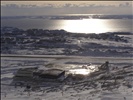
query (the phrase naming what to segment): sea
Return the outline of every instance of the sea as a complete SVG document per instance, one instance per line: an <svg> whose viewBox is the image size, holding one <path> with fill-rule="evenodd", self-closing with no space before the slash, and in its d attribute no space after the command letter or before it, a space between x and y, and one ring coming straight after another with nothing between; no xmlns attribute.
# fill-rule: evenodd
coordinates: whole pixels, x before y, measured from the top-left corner
<svg viewBox="0 0 133 100"><path fill-rule="evenodd" d="M15 27L17 28L26 30L27 29L34 29L59 30L64 30L68 32L79 33L98 33L115 32L129 32L133 33L133 15L102 15L84 14L85 15L81 14L74 15L71 14L67 15L52 15L28 16L2 16L1 19L1 27L7 26L11 27Z"/></svg>

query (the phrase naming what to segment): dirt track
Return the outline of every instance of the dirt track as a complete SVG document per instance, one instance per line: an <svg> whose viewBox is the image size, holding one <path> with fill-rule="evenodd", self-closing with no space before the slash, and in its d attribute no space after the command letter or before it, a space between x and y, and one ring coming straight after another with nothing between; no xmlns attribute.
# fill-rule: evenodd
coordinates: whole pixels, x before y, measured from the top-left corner
<svg viewBox="0 0 133 100"><path fill-rule="evenodd" d="M11 58L15 60L16 59L29 59L27 60L33 59L37 59L44 60L48 59L53 61L54 59L54 62L67 62L67 64L81 63L85 63L89 62L94 63L103 63L108 60L109 61L112 63L121 63L125 64L123 63L127 64L125 63L133 64L133 58L129 57L94 57L88 56L90 57L86 56L74 56L58 55L11 55L7 54L9 55L2 54L1 57L2 59L6 59Z"/></svg>

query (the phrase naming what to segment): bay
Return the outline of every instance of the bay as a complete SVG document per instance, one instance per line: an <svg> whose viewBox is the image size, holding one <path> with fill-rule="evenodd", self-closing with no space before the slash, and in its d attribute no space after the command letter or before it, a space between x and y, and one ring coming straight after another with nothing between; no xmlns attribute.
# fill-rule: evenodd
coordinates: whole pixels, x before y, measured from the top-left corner
<svg viewBox="0 0 133 100"><path fill-rule="evenodd" d="M54 20L50 19L40 19L24 18L19 19L15 18L17 19L3 19L1 20L1 24L2 28L4 26L16 27L22 29L33 29L33 28L37 29L41 29L56 30L61 30L61 29L65 30L69 32L80 33L97 33L114 32L133 32L133 24L132 26L133 20L131 19L81 19L68 19L70 20L58 19Z"/></svg>

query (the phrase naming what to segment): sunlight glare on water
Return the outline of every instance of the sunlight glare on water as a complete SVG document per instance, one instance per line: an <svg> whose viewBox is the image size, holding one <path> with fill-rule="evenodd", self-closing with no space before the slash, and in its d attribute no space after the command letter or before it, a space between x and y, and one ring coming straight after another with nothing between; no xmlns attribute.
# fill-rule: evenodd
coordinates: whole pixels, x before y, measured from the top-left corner
<svg viewBox="0 0 133 100"><path fill-rule="evenodd" d="M62 28L70 32L74 32L87 33L100 33L107 32L109 29L109 23L107 21L99 19L84 19L82 20L74 20L64 21Z"/></svg>

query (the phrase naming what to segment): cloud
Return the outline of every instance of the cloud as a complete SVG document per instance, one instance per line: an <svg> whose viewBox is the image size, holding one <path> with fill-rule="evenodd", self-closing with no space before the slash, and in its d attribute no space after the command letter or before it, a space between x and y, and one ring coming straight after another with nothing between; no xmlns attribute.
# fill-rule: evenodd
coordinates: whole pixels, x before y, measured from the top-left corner
<svg viewBox="0 0 133 100"><path fill-rule="evenodd" d="M19 8L19 6L15 4L5 4L7 5L2 5L2 7L9 8Z"/></svg>
<svg viewBox="0 0 133 100"><path fill-rule="evenodd" d="M15 3L17 4L13 3L15 4L8 4L4 3L6 4L2 3L2 7L22 7L20 6L28 8L27 7L29 8L30 7L49 7L53 8L57 7L55 8L60 7L58 8L62 7L66 8L65 7L67 8L72 7L112 7L110 6L115 7L117 6L122 7L126 7L124 6L128 7L133 5L132 4L131 2L127 2L117 3L116 4L107 2L106 3L102 2L101 4L101 2L97 3L89 3L91 2L87 3L89 2L84 3L86 2L80 3L75 4L73 3L68 2L70 3L57 3L59 2L53 3L44 3L38 4L38 3L37 1L35 5L35 1L33 4L32 2L30 3L26 2L28 3L21 4Z"/></svg>
<svg viewBox="0 0 133 100"><path fill-rule="evenodd" d="M131 7L133 5L131 3L127 2L119 4L119 7Z"/></svg>
<svg viewBox="0 0 133 100"><path fill-rule="evenodd" d="M2 10L1 11L1 15L4 16L12 16L17 15L15 16L28 15L49 15L66 14L131 14L132 12L132 7L130 3L126 2L124 3L122 3L117 6L116 5L112 5L108 4L109 5L97 4L93 4L81 3L80 5L78 4L65 3L63 4L53 4L49 3L40 5L30 4L20 4L22 5L14 4L6 4L1 6Z"/></svg>

